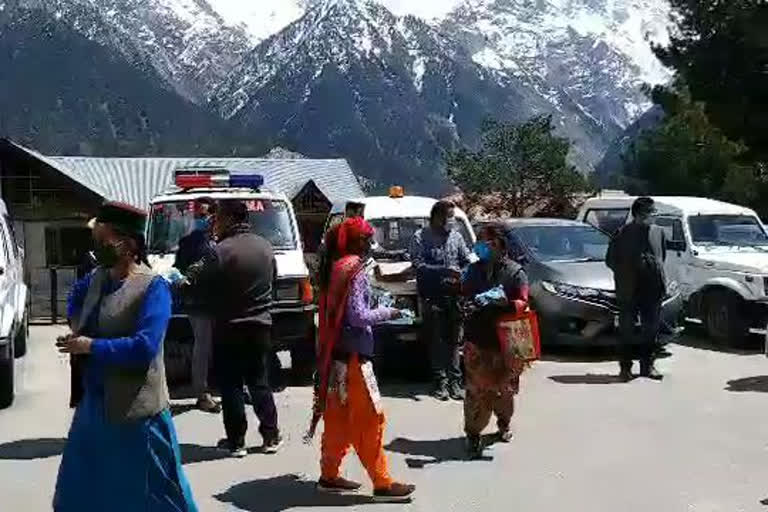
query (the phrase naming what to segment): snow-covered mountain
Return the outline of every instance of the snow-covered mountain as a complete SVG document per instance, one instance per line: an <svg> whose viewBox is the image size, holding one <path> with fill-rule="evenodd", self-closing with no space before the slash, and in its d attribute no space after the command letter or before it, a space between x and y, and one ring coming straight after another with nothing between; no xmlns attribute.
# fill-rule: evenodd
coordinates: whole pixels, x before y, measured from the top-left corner
<svg viewBox="0 0 768 512"><path fill-rule="evenodd" d="M361 172L381 179L393 171L427 187L440 175L441 154L461 144L476 144L480 122L487 117L521 120L535 114L552 113L562 133L574 141L573 161L586 171L599 161L607 146L649 106L639 87L645 82L658 83L670 76L650 52L649 41L665 41L669 8L664 0L0 0L0 11L42 9L58 22L107 49L162 86L234 123L246 126L256 138L277 142L312 156L347 156Z"/></svg>
<svg viewBox="0 0 768 512"><path fill-rule="evenodd" d="M204 0L4 0L10 7L17 3L20 8L37 8L46 10L59 20L88 38L99 43L120 54L138 68L157 73L167 86L189 100L200 104L204 103L210 90L217 86L252 46L251 37L242 27L230 25Z"/></svg>
<svg viewBox="0 0 768 512"><path fill-rule="evenodd" d="M663 43L669 38L666 28L670 12L667 0L469 0L453 11L442 23L446 32L458 34L473 54L475 62L506 77L515 77L533 86L552 101L555 108L563 101L575 104L599 123L607 126L614 125L625 128L641 115L650 105L641 91L643 83L659 84L668 81L670 74L652 53L650 42Z"/></svg>
<svg viewBox="0 0 768 512"><path fill-rule="evenodd" d="M294 147L311 156L344 156L373 179L383 182L395 178L426 190L439 181L443 153L462 144L476 144L482 122L490 117L521 121L535 114L554 112L550 101L533 88L513 77L501 82L495 72L476 64L463 44L415 16L397 17L377 2L354 0L328 0L311 5L303 16L281 32L260 44L233 72L212 97L212 106L224 117L244 124L250 132L274 134L282 145ZM599 158L612 137L591 118L570 104L563 104L554 114L563 132L581 143L573 157L586 169Z"/></svg>

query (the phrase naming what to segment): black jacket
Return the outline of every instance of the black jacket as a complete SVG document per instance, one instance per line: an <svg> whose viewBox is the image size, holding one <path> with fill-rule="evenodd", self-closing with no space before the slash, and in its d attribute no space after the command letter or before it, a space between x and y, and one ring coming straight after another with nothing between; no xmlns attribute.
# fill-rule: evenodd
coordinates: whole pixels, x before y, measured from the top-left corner
<svg viewBox="0 0 768 512"><path fill-rule="evenodd" d="M196 230L179 240L179 247L175 256L175 261L174 266L184 275L190 266L198 262L215 250L215 245L212 241L209 233L204 230Z"/></svg>
<svg viewBox="0 0 768 512"><path fill-rule="evenodd" d="M606 265L613 270L617 297L620 302L639 300L657 301L662 299L666 292L666 278L664 274L664 262L666 258L666 234L662 227L633 222L622 228L611 241L606 257ZM656 267L660 275L650 277L643 274L641 259L642 254L656 260Z"/></svg>
<svg viewBox="0 0 768 512"><path fill-rule="evenodd" d="M248 224L236 228L227 236L220 240L213 254L188 269L187 277L192 284L208 295L210 307L209 311L219 322L252 322L264 325L271 325L270 309L272 304L272 294L275 271L275 260L272 247L266 239L251 233Z"/></svg>
<svg viewBox="0 0 768 512"><path fill-rule="evenodd" d="M215 253L215 245L207 231L201 230L196 230L180 239L174 265L181 273L186 275L191 267L204 261L212 259ZM185 286L179 289L185 310L191 313L208 311L211 298L209 291L197 286Z"/></svg>

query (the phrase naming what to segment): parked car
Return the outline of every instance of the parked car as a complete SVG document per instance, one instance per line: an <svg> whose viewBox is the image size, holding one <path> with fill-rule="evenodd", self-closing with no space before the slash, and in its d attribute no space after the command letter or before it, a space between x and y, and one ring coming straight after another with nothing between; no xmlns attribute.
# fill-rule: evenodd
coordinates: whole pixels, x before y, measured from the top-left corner
<svg viewBox="0 0 768 512"><path fill-rule="evenodd" d="M687 318L704 324L711 338L723 343L743 338L752 330L764 330L768 321L768 236L764 225L753 210L743 207L710 199L691 197L654 197L657 211L652 222L666 229L669 240L666 273L679 283ZM605 220L620 221L619 226L631 220L630 208L636 197L616 196L591 198L582 207L578 219L606 230Z"/></svg>
<svg viewBox="0 0 768 512"><path fill-rule="evenodd" d="M606 234L588 224L571 220L555 219L508 219L501 224L506 228L510 257L523 264L530 281L532 306L539 314L543 343L550 345L598 346L614 345L617 341L618 309L612 272L604 262L610 239ZM672 282L671 291L663 303L663 319L667 326L675 326L683 303L676 285Z"/></svg>
<svg viewBox="0 0 768 512"><path fill-rule="evenodd" d="M375 264L371 266L370 274L374 297L390 296L395 307L412 311L416 318L385 323L376 327L377 340L387 340L394 339L403 342L415 342L420 339L422 320L422 309L418 296L415 275L411 266L409 251L411 240L417 231L429 225L430 213L437 200L432 198L412 196L406 195L401 187L393 187L388 196L367 197L336 204L332 208L326 227L326 231L343 220L349 205L354 205L375 230L374 245L372 254ZM457 207L456 212L457 228L471 250L475 242L475 235L467 215ZM373 267L378 267L378 271L374 271Z"/></svg>
<svg viewBox="0 0 768 512"><path fill-rule="evenodd" d="M5 203L0 199L0 364L0 409L11 405L15 396L14 380L15 359L24 356L26 352L29 329L27 306L27 297L28 289L24 279L24 256L23 251L16 241L12 223Z"/></svg>
<svg viewBox="0 0 768 512"><path fill-rule="evenodd" d="M174 188L150 201L151 210L147 236L150 262L155 270L163 274L173 266L180 239L194 229L194 199L206 197L214 200L235 199L244 201L250 213L249 221L253 232L267 239L272 245L275 253L276 269L272 314L273 320L273 341L277 350L290 350L294 370L303 373L310 373L315 360L315 324L314 319L316 308L295 214L291 203L286 196L263 188L263 176L212 168L179 169L176 173ZM174 384L187 382L193 338L190 324L183 306L176 303L166 338L166 357L169 381Z"/></svg>

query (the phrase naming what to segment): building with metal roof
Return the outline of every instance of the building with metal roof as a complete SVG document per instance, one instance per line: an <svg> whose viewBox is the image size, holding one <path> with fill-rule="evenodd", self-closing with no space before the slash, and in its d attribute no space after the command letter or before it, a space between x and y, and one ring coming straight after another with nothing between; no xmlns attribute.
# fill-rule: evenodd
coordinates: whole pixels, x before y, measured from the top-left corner
<svg viewBox="0 0 768 512"><path fill-rule="evenodd" d="M140 208L146 208L153 197L172 187L174 171L181 168L194 167L219 167L238 172L245 171L264 175L267 189L286 194L291 199L295 198L309 182L313 182L324 196L332 203L365 195L346 159L289 159L243 158L116 158L69 156L46 156L8 140L10 145L51 167L106 200L124 201Z"/></svg>
<svg viewBox="0 0 768 512"><path fill-rule="evenodd" d="M26 247L28 272L33 294L37 285L50 290L49 269L74 268L90 243L90 232L85 223L105 200L125 202L146 210L152 198L173 188L174 172L179 168L202 167L224 168L231 171L262 174L265 179L265 188L286 195L294 204L305 245L310 251L318 244L327 215L333 203L364 196L364 192L348 163L342 159L308 159L283 151L275 154L291 158L117 158L74 156L48 156L7 139L0 139L0 189L14 219L20 243ZM57 287L65 291L69 284L66 280Z"/></svg>

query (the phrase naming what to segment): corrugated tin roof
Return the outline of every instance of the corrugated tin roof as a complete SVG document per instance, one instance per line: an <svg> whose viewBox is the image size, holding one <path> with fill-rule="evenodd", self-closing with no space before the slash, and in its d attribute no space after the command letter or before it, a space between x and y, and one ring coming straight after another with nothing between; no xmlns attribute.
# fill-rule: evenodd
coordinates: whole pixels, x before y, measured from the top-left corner
<svg viewBox="0 0 768 512"><path fill-rule="evenodd" d="M365 195L346 160L340 159L317 160L311 159L196 158L118 158L45 156L15 143L18 147L106 199L124 201L141 208L147 208L153 197L172 188L174 170L184 167L222 167L235 172L250 172L263 174L268 189L286 194L290 198L294 198L311 179L332 203Z"/></svg>

